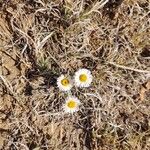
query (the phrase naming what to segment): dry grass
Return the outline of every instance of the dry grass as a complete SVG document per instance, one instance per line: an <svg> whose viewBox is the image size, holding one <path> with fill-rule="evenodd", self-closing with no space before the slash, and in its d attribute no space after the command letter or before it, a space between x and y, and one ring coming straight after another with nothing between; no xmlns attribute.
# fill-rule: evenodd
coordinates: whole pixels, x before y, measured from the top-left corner
<svg viewBox="0 0 150 150"><path fill-rule="evenodd" d="M0 102L0 149L5 150L150 150L150 39L150 5L149 0L63 0L9 0L11 1L0 0ZM73 89L72 93L78 97L82 103L81 110L73 115L63 114L62 105L67 95L59 91L56 85L56 80L59 75L63 73L73 75L76 70L84 67L90 69L94 77L93 83L91 87L86 89Z"/></svg>

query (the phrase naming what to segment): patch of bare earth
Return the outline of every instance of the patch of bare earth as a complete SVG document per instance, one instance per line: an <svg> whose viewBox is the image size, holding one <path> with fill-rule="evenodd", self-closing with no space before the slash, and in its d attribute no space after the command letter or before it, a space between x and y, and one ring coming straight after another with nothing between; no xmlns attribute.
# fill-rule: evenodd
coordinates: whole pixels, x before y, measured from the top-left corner
<svg viewBox="0 0 150 150"><path fill-rule="evenodd" d="M12 0L10 1L0 0L0 149L5 150L107 150L150 150L150 44L150 19L150 5L149 0L81 0L66 0L62 1L58 0L32 0ZM82 89L77 89L73 88L72 93L80 99L82 104L79 111L72 115L64 114L62 106L68 94L59 91L56 84L57 77L62 74L69 74L72 76L78 68L86 68L90 69L93 75L94 79L90 88Z"/></svg>

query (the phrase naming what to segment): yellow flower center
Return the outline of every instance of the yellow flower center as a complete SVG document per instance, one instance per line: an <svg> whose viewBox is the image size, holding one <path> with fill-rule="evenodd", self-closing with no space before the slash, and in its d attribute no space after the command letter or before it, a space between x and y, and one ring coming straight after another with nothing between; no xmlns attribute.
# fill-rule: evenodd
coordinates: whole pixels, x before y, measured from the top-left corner
<svg viewBox="0 0 150 150"><path fill-rule="evenodd" d="M83 74L82 73L79 77L80 81L82 82L86 82L87 80L87 75Z"/></svg>
<svg viewBox="0 0 150 150"><path fill-rule="evenodd" d="M61 84L64 86L68 86L69 85L69 81L66 77L65 79L61 80Z"/></svg>
<svg viewBox="0 0 150 150"><path fill-rule="evenodd" d="M70 108L75 108L76 106L77 105L75 101L71 100L67 103L68 108L69 107Z"/></svg>

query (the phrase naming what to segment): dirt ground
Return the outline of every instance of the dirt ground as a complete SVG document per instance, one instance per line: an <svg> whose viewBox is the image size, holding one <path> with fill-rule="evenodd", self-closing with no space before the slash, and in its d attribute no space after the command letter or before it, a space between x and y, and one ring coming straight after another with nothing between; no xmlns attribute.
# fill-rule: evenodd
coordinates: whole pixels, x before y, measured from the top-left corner
<svg viewBox="0 0 150 150"><path fill-rule="evenodd" d="M0 149L4 150L150 150L150 0L40 0L0 0ZM56 84L57 78L62 74L67 74L71 76L80 68L86 68L92 71L93 81L90 88L81 89L73 88L72 93L80 99L82 104L79 111L73 114L64 114L62 106L68 94L60 92Z"/></svg>

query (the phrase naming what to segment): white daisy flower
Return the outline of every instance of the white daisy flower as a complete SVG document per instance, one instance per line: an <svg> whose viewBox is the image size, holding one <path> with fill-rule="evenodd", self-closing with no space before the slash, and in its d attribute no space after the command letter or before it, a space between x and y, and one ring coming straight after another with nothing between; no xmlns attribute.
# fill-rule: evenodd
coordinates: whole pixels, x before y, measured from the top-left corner
<svg viewBox="0 0 150 150"><path fill-rule="evenodd" d="M79 69L75 74L74 81L75 79L75 85L78 87L89 87L91 83L93 78L90 70L84 69Z"/></svg>
<svg viewBox="0 0 150 150"><path fill-rule="evenodd" d="M62 74L59 78L58 76L57 83L57 84L60 90L63 91L67 91L71 90L72 86L72 83L70 79L63 75Z"/></svg>
<svg viewBox="0 0 150 150"><path fill-rule="evenodd" d="M77 98L73 96L69 96L66 100L65 104L64 105L64 111L67 113L73 113L79 110L80 100Z"/></svg>

